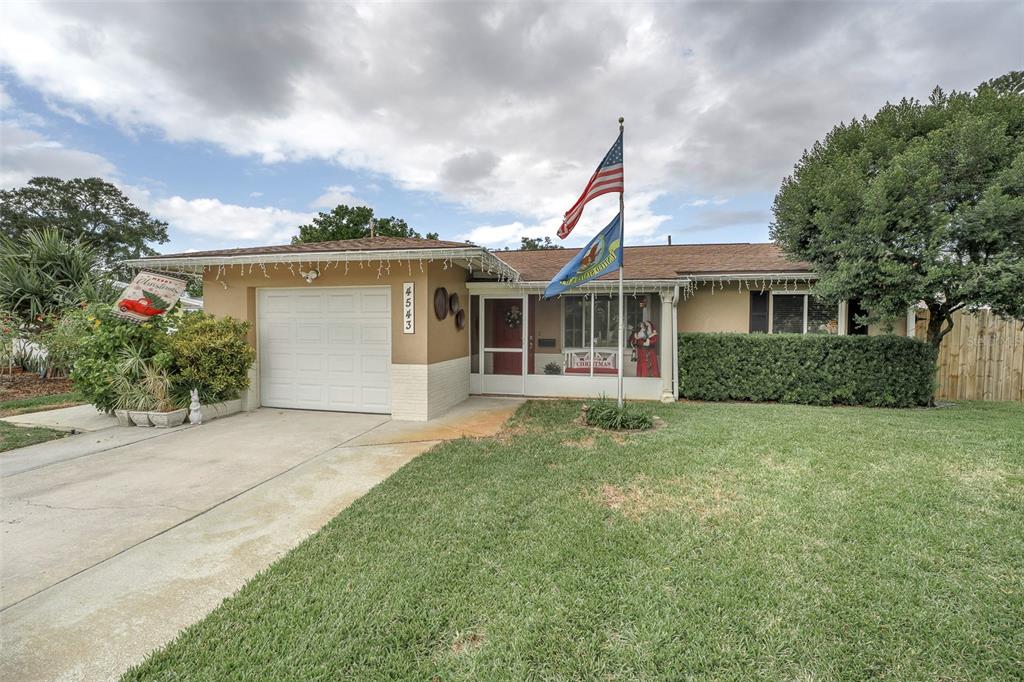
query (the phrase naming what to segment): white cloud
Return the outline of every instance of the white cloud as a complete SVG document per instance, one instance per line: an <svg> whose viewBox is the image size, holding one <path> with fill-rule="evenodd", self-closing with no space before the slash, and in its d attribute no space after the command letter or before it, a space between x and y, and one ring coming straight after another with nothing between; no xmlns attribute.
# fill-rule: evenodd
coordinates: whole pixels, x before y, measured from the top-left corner
<svg viewBox="0 0 1024 682"><path fill-rule="evenodd" d="M325 191L310 204L312 208L332 209L341 203L350 206L370 206L367 202L354 196L355 187L349 185L343 186L328 186Z"/></svg>
<svg viewBox="0 0 1024 682"><path fill-rule="evenodd" d="M91 177L95 176L109 178L117 172L114 165L98 154L69 148L41 133L5 120L0 123L0 187L14 187L22 185L35 176L52 176L66 179L76 177Z"/></svg>
<svg viewBox="0 0 1024 682"><path fill-rule="evenodd" d="M690 207L702 207L710 204L717 205L721 205L727 203L728 199L716 197L709 198L697 198L684 203L683 206Z"/></svg>
<svg viewBox="0 0 1024 682"><path fill-rule="evenodd" d="M521 237L535 237L554 236L561 220L526 224L520 221L499 225L481 225L459 235L457 240L468 240L476 244L490 248L519 247ZM660 195L655 192L631 195L626 202L624 228L627 245L638 245L659 242L658 229L671 217L653 212L652 204ZM570 248L582 246L594 235L606 226L616 213L617 196L602 202L600 198L588 205L580 221L566 240L556 240L559 244Z"/></svg>
<svg viewBox="0 0 1024 682"><path fill-rule="evenodd" d="M273 207L253 207L224 203L214 198L203 198L187 199L177 196L167 198L144 201L143 205L156 217L166 221L175 228L191 235L195 235L210 241L228 243L239 241L257 242L261 244L283 243L296 233L299 225L310 221L315 214L297 212Z"/></svg>
<svg viewBox="0 0 1024 682"><path fill-rule="evenodd" d="M711 197L774 190L802 151L836 124L906 95L926 96L936 83L960 90L1019 66L1020 3L909 4L817 3L584 4L372 3L311 5L293 3L134 3L66 4L16 3L6 5L0 29L0 64L45 97L112 122L127 131L156 130L172 142L197 140L267 161L318 159L382 175L400 189L432 191L471 210L510 212L522 218L523 230L544 226L550 234L615 136L615 118L626 116L627 239L652 240L663 221L640 197L680 193ZM480 233L500 239L499 225ZM580 226L581 235L604 225ZM248 232L274 233L272 226Z"/></svg>
<svg viewBox="0 0 1024 682"><path fill-rule="evenodd" d="M254 191L249 193L250 198L257 198L261 197L265 194L264 193L259 191Z"/></svg>

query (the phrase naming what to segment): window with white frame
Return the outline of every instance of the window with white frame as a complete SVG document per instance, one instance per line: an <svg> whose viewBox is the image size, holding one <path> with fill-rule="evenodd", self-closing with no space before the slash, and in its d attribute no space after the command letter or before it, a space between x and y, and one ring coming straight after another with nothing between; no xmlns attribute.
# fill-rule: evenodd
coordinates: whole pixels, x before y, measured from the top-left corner
<svg viewBox="0 0 1024 682"><path fill-rule="evenodd" d="M837 334L839 330L838 320L839 316L838 306L828 305L807 293L772 292L771 301L771 333L818 333Z"/></svg>

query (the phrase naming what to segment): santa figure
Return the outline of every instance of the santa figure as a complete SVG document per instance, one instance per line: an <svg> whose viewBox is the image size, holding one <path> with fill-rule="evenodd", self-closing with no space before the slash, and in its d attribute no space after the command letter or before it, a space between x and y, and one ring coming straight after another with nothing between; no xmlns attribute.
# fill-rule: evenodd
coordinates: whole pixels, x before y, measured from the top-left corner
<svg viewBox="0 0 1024 682"><path fill-rule="evenodd" d="M630 336L629 342L633 347L633 354L637 362L636 377L660 377L657 353L658 334L652 322L644 321Z"/></svg>

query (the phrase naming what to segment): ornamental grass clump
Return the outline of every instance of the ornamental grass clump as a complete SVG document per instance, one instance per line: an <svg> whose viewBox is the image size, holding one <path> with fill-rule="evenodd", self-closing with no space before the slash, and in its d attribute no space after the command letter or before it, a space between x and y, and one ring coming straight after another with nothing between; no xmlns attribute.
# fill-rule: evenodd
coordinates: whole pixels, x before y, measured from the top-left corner
<svg viewBox="0 0 1024 682"><path fill-rule="evenodd" d="M654 424L653 416L650 410L636 403L624 403L621 407L615 402L605 399L584 407L584 418L587 425L610 430L642 430L652 428Z"/></svg>

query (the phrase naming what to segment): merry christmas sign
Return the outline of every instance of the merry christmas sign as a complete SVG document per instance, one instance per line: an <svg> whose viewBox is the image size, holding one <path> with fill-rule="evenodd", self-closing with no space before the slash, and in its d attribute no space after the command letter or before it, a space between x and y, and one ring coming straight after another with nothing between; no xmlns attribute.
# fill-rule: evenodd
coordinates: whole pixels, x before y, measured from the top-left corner
<svg viewBox="0 0 1024 682"><path fill-rule="evenodd" d="M148 272L140 272L124 290L114 306L117 315L135 322L143 322L170 309L176 304L186 288L187 280Z"/></svg>

